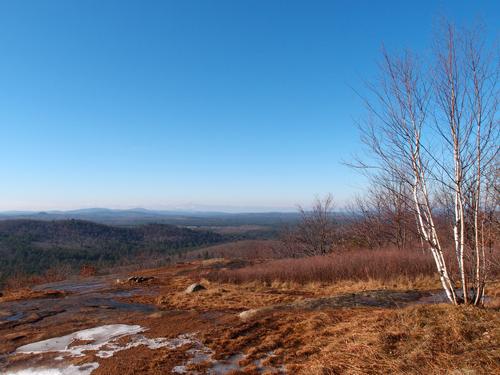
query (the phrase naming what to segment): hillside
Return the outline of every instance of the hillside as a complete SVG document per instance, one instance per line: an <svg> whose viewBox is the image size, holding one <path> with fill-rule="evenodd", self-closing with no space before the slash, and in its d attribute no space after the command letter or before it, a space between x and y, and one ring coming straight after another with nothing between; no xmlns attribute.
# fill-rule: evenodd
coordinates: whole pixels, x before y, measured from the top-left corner
<svg viewBox="0 0 500 375"><path fill-rule="evenodd" d="M75 269L85 264L104 266L112 265L132 260L139 256L149 257L154 256L170 256L185 250L205 245L223 242L225 237L217 233L188 229L165 224L150 224L133 227L116 227L80 220L39 221L33 220L6 220L0 222L0 283L15 273L28 274L36 274L61 265L68 265Z"/></svg>
<svg viewBox="0 0 500 375"><path fill-rule="evenodd" d="M185 226L215 226L219 227L249 225L254 225L272 227L279 226L296 222L300 216L295 212L279 212L245 213L206 212L188 211L167 211L149 210L140 208L123 210L102 208L92 208L67 211L27 212L20 211L4 212L0 212L0 220L11 220L15 219L52 221L57 220L67 220L72 219L90 221L107 225L124 226L136 225L152 223L158 223Z"/></svg>

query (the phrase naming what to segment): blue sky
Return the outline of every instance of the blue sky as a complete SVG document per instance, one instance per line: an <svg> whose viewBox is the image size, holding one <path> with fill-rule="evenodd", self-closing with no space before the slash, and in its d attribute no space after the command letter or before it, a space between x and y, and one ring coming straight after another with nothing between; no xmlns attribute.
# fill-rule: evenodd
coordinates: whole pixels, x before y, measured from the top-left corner
<svg viewBox="0 0 500 375"><path fill-rule="evenodd" d="M340 163L361 149L354 120L364 117L363 106L353 89L363 89L363 81L374 77L382 43L390 49L408 47L426 54L439 19L444 16L461 24L481 20L492 34L498 33L500 2L496 1L186 1L15 1L0 1L0 210L27 209L37 210L100 207L195 208L237 210L283 210L311 201L314 196L332 192L341 205L365 186L362 177Z"/></svg>

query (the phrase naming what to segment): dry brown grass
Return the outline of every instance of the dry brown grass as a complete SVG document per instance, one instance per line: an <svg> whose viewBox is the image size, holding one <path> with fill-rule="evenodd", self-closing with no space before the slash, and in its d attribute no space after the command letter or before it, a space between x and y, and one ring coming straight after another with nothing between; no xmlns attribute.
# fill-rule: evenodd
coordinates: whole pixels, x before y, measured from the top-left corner
<svg viewBox="0 0 500 375"><path fill-rule="evenodd" d="M489 374L498 373L500 355L498 343L500 339L499 311L441 305L422 305L395 310L373 309L343 309L296 314L288 313L275 314L257 321L235 324L229 329L210 332L205 339L208 345L216 350L220 357L242 352L248 355L242 365L246 365L272 351L274 355L266 360L275 365L285 364L289 374L417 374L464 373Z"/></svg>
<svg viewBox="0 0 500 375"><path fill-rule="evenodd" d="M209 258L232 258L247 259L272 258L278 256L276 249L279 249L282 245L280 241L272 240L242 240L233 242L210 246L198 250L192 251L186 254L186 259L194 259L206 257Z"/></svg>
<svg viewBox="0 0 500 375"><path fill-rule="evenodd" d="M60 266L51 268L42 274L40 275L29 275L20 273L11 276L5 281L5 285L3 287L6 291L29 287L40 284L55 282L67 279L73 272L69 266L62 265Z"/></svg>
<svg viewBox="0 0 500 375"><path fill-rule="evenodd" d="M215 358L222 359L241 352L247 356L240 363L243 369L239 374L255 374L255 360L261 359L276 368L284 364L289 374L317 375L323 374L500 374L500 310L491 303L484 309L446 305L412 305L404 308L330 307L319 310L285 309L270 312L247 321L239 319L237 312L247 309L299 301L304 299L379 289L406 290L410 289L425 290L440 288L436 276L397 277L385 279L344 280L333 283L323 282L296 283L288 281L225 283L200 278L206 271L233 267L234 263L225 259L174 265L170 267L140 271L140 276L155 276L155 284L145 287L146 293L128 298L138 302L152 303L157 302L167 310L148 315L132 315L128 312L120 318L120 322L143 325L148 328L148 337L175 337L182 333L196 332L201 341L215 351ZM142 346L118 353L110 359L100 359L99 374L133 374L138 373L165 374L189 357L185 348L175 351L164 349L148 350ZM44 332L44 339L63 329L69 332L76 330L73 320L59 323ZM201 281L208 290L186 295L184 289L192 283ZM488 294L493 302L500 297L500 281L489 285ZM78 316L78 325L95 326L104 322L90 322ZM29 326L30 331L43 332L36 326ZM199 364L200 374L209 365ZM24 326L17 334L24 334L28 327ZM116 285L117 289L131 286ZM32 338L28 342L37 341Z"/></svg>
<svg viewBox="0 0 500 375"><path fill-rule="evenodd" d="M171 279L169 283L161 287L160 295L155 302L159 305L166 309L193 309L205 311L210 310L233 310L237 311L269 305L294 301L302 295L308 295L307 291L297 290L293 291L289 288L267 287L259 283L251 283L243 285L213 283L206 280L201 281L203 285L207 287L207 290L190 294L185 293L185 288L193 282L192 278L179 276Z"/></svg>
<svg viewBox="0 0 500 375"><path fill-rule="evenodd" d="M415 305L398 309L368 308L340 308L317 311L292 311L280 310L249 321L241 321L236 314L224 315L223 323L201 333L205 344L215 350L217 358L226 358L234 354L243 353L247 356L239 364L245 369L242 373L252 373L253 360L267 358L263 361L276 367L285 365L288 373L313 375L332 374L491 374L500 372L500 312L493 302L500 296L500 282L489 284L488 293L490 300L487 308L457 307L445 304L435 305ZM416 290L439 289L439 280L434 276L397 277L391 279L345 280L334 283L259 282L227 283L198 279L199 271L209 264L216 266L218 260L186 266L191 272L184 271L164 281L159 300L166 308L189 309L200 311L214 310L228 312L298 301L304 299L377 289ZM185 294L183 289L193 281L201 281L209 289L195 294Z"/></svg>
<svg viewBox="0 0 500 375"><path fill-rule="evenodd" d="M326 256L306 257L308 258L273 260L238 269L226 270L220 270L207 275L210 279L224 282L241 283L253 281L267 282L280 281L294 282L303 284L313 282L325 282L329 283L348 280L355 281L381 280L386 281L397 279L409 279L427 277L433 277L436 272L432 257L428 254L417 251L379 250L362 250L349 252L336 253Z"/></svg>
<svg viewBox="0 0 500 375"><path fill-rule="evenodd" d="M14 290L10 289L6 291L4 295L0 296L0 303L5 302L28 299L45 298L58 298L66 296L69 293L65 292L56 290L34 290L27 288L20 288L22 289Z"/></svg>
<svg viewBox="0 0 500 375"><path fill-rule="evenodd" d="M330 334L334 337L343 332L349 336L343 340L335 339L328 343L308 365L302 366L303 373L314 374L362 374L375 373L420 374L424 373L441 374L455 372L459 374L469 373L486 374L498 373L500 356L500 326L498 322L500 318L498 311L473 308L456 307L448 305L436 305L432 306L418 306L396 311L376 313L367 317L359 317L352 324L340 329L332 326Z"/></svg>
<svg viewBox="0 0 500 375"><path fill-rule="evenodd" d="M234 284L236 283L212 281L199 276L205 274L207 264L215 265L217 260L199 262L193 271L193 266L185 265L189 272L182 268L179 274L169 274L160 279L160 288L159 295L156 299L146 296L135 297L136 301L155 303L166 309L228 310L238 311L271 305L301 301L308 298L324 297L370 290L390 289L403 291L410 290L427 290L440 288L439 279L435 276L419 276L412 278L401 277L385 280L370 279L366 280L345 280L334 283L320 282L311 282L304 284L287 281L278 281L266 282L256 281ZM189 294L185 293L185 288L194 282L200 282L208 289L197 293ZM154 275L154 272L144 274ZM220 261L223 265L228 262Z"/></svg>

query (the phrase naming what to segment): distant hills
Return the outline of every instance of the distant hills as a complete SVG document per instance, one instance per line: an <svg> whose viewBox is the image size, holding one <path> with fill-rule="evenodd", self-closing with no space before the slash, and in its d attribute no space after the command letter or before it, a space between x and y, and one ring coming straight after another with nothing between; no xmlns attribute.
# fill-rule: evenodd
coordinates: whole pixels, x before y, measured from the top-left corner
<svg viewBox="0 0 500 375"><path fill-rule="evenodd" d="M213 232L189 229L167 224L148 224L129 227L117 227L86 221L73 219L52 221L47 220L11 219L0 221L0 282L16 273L27 274L37 274L59 265L66 265L76 270L84 264L90 264L100 266L109 266L129 262L140 257L144 259L173 256L187 250L227 241L227 237ZM92 215L96 214L95 210Z"/></svg>
<svg viewBox="0 0 500 375"><path fill-rule="evenodd" d="M101 208L89 208L66 211L45 211L41 212L19 211L0 212L0 220L22 219L41 220L47 221L73 219L91 221L104 224L123 226L137 225L151 223L159 223L186 226L225 226L248 225L262 225L273 226L296 221L298 217L297 213L276 212L262 213L234 213L214 212L192 211L173 211L151 210L140 208L128 209L124 210Z"/></svg>
<svg viewBox="0 0 500 375"><path fill-rule="evenodd" d="M67 211L25 212L20 211L0 212L0 284L13 274L40 274L52 268L62 266L69 267L76 273L81 266L88 264L103 267L133 263L140 259L146 261L182 256L184 252L206 246L239 240L266 239L276 239L284 225L294 225L300 218L298 213L269 212L265 213L235 213L188 211L158 211L139 208L124 210L101 208L90 208ZM345 215L339 214L336 218L342 220Z"/></svg>

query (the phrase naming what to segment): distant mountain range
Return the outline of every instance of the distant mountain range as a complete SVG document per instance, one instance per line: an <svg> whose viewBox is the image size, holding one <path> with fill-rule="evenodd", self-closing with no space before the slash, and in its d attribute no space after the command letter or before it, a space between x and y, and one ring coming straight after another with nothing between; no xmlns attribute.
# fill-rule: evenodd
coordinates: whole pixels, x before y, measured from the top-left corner
<svg viewBox="0 0 500 375"><path fill-rule="evenodd" d="M273 226L298 220L298 213L282 212L246 213L231 213L208 211L157 210L150 210L142 208L124 209L92 208L63 211L56 210L35 212L33 211L10 211L0 212L0 220L26 219L52 221L53 220L64 220L71 219L91 221L99 223L114 225L122 225L126 226L153 223L160 223L184 226L224 226L247 225L264 225Z"/></svg>

